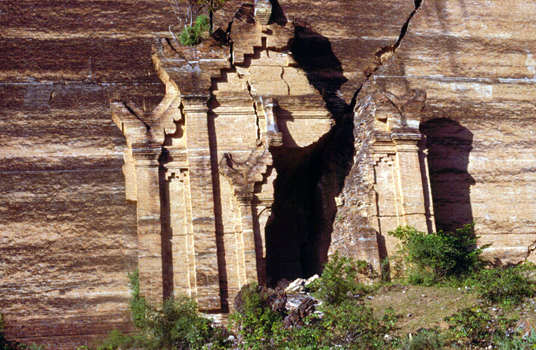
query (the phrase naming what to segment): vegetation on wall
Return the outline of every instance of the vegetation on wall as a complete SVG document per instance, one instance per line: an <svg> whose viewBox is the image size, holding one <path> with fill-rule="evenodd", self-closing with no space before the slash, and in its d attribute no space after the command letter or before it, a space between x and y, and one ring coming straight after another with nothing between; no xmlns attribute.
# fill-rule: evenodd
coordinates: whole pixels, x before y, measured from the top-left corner
<svg viewBox="0 0 536 350"><path fill-rule="evenodd" d="M179 24L182 28L178 35L178 40L182 45L193 46L197 45L203 37L206 37L211 34L214 26L214 13L222 7L228 0L168 0L171 6L176 15ZM169 31L175 39L177 39L170 25Z"/></svg>
<svg viewBox="0 0 536 350"><path fill-rule="evenodd" d="M258 350L271 349L331 349L335 348L348 349L385 349L387 345L384 335L396 326L396 318L393 314L382 318L375 317L372 309L365 306L360 302L368 288L359 281L357 272L362 268L363 264L346 257L341 257L337 255L325 266L325 273L310 286L308 290L321 299L322 304L318 306L318 313L312 313L305 318L302 325L285 322L283 316L288 316L266 306L268 299L273 296L266 289L255 284L245 287L237 298L240 306L231 317L232 321L231 328L237 331L240 349L254 349Z"/></svg>
<svg viewBox="0 0 536 350"><path fill-rule="evenodd" d="M418 231L411 227L399 227L388 234L400 239L399 250L393 261L397 266L395 270L400 275L407 274L409 283L431 285L449 278L462 278L470 273L478 271L484 267L485 263L481 256L483 250L491 245L487 245L477 248L477 237L473 234L474 224L468 224L452 232L445 232L441 231L429 234Z"/></svg>
<svg viewBox="0 0 536 350"><path fill-rule="evenodd" d="M359 283L359 275L366 275L368 264L364 261L356 261L350 258L344 256L340 256L337 251L331 258L329 263L324 266L322 277L313 282L310 287L314 294L317 298L330 304L338 304L346 300L349 294L354 295L366 293L367 286L363 283Z"/></svg>
<svg viewBox="0 0 536 350"><path fill-rule="evenodd" d="M534 297L536 292L536 282L534 279L534 274L536 270L534 264L527 262L521 265L515 266L498 267L491 269L483 269L472 275L466 280L466 284L470 286L473 291L488 302L501 304L507 306L517 305L522 303L526 297Z"/></svg>
<svg viewBox="0 0 536 350"><path fill-rule="evenodd" d="M441 232L426 234L409 227L399 227L388 234L400 239L399 249L394 260L399 277L404 276L410 284L434 285L440 283L451 283L466 286L472 292L489 303L499 303L505 305L513 305L520 304L527 297L535 297L536 285L534 278L535 267L531 262L526 262L518 266L508 266L491 268L489 263L482 258L482 252L492 244L488 244L477 248L477 241L478 237L474 235L474 224L470 224L449 233Z"/></svg>
<svg viewBox="0 0 536 350"><path fill-rule="evenodd" d="M204 15L201 15L196 18L194 25L185 27L181 32L179 36L179 42L184 45L191 46L197 45L201 40L202 37L208 33L210 26L208 18Z"/></svg>

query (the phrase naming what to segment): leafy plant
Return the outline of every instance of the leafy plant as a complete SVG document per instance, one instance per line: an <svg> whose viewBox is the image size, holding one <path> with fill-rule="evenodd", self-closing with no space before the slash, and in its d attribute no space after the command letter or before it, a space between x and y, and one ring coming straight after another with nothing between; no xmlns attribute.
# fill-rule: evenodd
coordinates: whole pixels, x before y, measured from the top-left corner
<svg viewBox="0 0 536 350"><path fill-rule="evenodd" d="M283 320L284 314L273 311L267 304L272 294L264 287L253 284L243 287L235 302L236 311L231 317L231 326L236 330L241 344L247 349L295 349L326 350L335 348L354 349L380 349L385 347L384 334L395 328L397 319L393 309L388 310L382 319L375 318L372 309L364 306L356 294L364 295L366 287L358 282L358 275L369 272L368 263L341 256L337 252L325 267L321 277L307 287L324 303L319 307L320 315L312 314L306 317L302 326L285 327Z"/></svg>
<svg viewBox="0 0 536 350"><path fill-rule="evenodd" d="M179 41L184 45L194 46L198 43L205 31L208 31L211 35L214 25L214 13L222 7L229 0L169 0L169 3L176 15L179 23L183 28L180 35ZM201 28L197 27L197 20L202 17L204 22L206 18L206 26L201 30ZM170 24L169 30L173 37L176 39L175 35L172 30ZM208 13L208 17L205 15L198 15L204 12L204 13Z"/></svg>
<svg viewBox="0 0 536 350"><path fill-rule="evenodd" d="M330 345L330 340L326 335L326 329L320 325L320 320L315 317L306 318L306 325L302 327L294 327L284 331L279 334L284 340L284 349L293 349L316 350L328 350L332 348Z"/></svg>
<svg viewBox="0 0 536 350"><path fill-rule="evenodd" d="M527 297L532 297L536 295L536 283L532 277L536 269L533 263L525 263L525 264L513 267L485 269L471 277L465 282L472 287L471 290L487 301L493 303L501 303L505 305L512 305L521 303Z"/></svg>
<svg viewBox="0 0 536 350"><path fill-rule="evenodd" d="M390 307L386 309L384 314L381 318L385 328L386 328L386 331L391 331L395 329L398 320L398 316L395 311L392 307Z"/></svg>
<svg viewBox="0 0 536 350"><path fill-rule="evenodd" d="M179 36L179 42L184 45L191 46L197 45L200 42L203 35L210 30L210 26L208 17L204 15L201 15L196 18L194 26L186 26L182 31Z"/></svg>
<svg viewBox="0 0 536 350"><path fill-rule="evenodd" d="M235 328L238 334L240 343L241 341L247 349L257 350L266 349L278 349L279 342L283 340L286 336L283 328L281 315L271 310L267 303L268 294L266 288L262 287L255 283L244 286L237 297L238 303L236 310L230 317L229 328Z"/></svg>
<svg viewBox="0 0 536 350"><path fill-rule="evenodd" d="M148 303L140 294L139 283L139 273L136 271L128 276L132 297L130 305L134 325L138 328L138 332L132 334L124 334L116 330L112 331L108 338L98 350L131 349L135 348L152 349L200 349L210 343L212 349L221 349L225 348L224 340L225 332L211 325L212 321L203 317L199 316L196 303L190 298L185 296L173 297L166 299L160 309Z"/></svg>
<svg viewBox="0 0 536 350"><path fill-rule="evenodd" d="M494 318L489 312L481 308L474 307L472 308L466 308L451 316L444 319L451 324L450 329L455 338L468 344L476 344L482 346L492 345L494 338L504 337L512 326L515 320L499 316Z"/></svg>
<svg viewBox="0 0 536 350"><path fill-rule="evenodd" d="M497 349L502 350L523 350L536 349L536 333L532 328L531 331L526 337L517 336L505 337L498 339L497 344Z"/></svg>
<svg viewBox="0 0 536 350"><path fill-rule="evenodd" d="M170 5L177 16L178 21L185 26L192 26L195 18L201 11L205 10L209 13L211 28L212 26L212 22L213 14L223 6L228 0L169 0Z"/></svg>
<svg viewBox="0 0 536 350"><path fill-rule="evenodd" d="M141 297L139 283L139 270L135 270L134 272L128 274L130 292L132 297L129 301L130 310L132 319L135 326L142 329L147 326L147 315L150 311L150 307L146 301L145 298Z"/></svg>
<svg viewBox="0 0 536 350"><path fill-rule="evenodd" d="M401 240L399 254L402 258L407 269L409 283L431 285L447 277L461 277L486 265L481 257L482 251L490 246L488 244L476 249L477 238L473 233L473 223L451 232L447 233L440 231L436 233L427 234L410 227L399 227L394 231L390 231L389 234Z"/></svg>
<svg viewBox="0 0 536 350"><path fill-rule="evenodd" d="M147 345L148 341L142 334L125 334L118 330L112 330L102 345L98 347L98 350L104 350L127 349L133 349Z"/></svg>
<svg viewBox="0 0 536 350"><path fill-rule="evenodd" d="M367 288L357 280L359 273L367 273L367 263L363 261L356 261L350 257L340 256L337 251L325 266L320 278L314 281L309 287L317 298L329 304L336 304L340 303L346 299L348 295L353 296L359 293L364 294Z"/></svg>
<svg viewBox="0 0 536 350"><path fill-rule="evenodd" d="M330 345L347 349L383 349L386 345L384 337L389 328L384 325L381 321L374 317L373 313L373 309L360 305L354 300L348 298L336 305L327 305L320 308L324 312L323 325L331 334Z"/></svg>
<svg viewBox="0 0 536 350"><path fill-rule="evenodd" d="M412 334L409 335L403 340L398 348L401 350L423 350L440 349L444 348L445 342L444 336L441 335L437 329L422 329L416 333L412 335Z"/></svg>

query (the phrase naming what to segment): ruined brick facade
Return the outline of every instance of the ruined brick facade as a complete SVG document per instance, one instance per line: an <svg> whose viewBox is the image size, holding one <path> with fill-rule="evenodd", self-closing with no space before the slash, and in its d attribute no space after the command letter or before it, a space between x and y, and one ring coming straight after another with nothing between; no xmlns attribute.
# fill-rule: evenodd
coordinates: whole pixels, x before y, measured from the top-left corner
<svg viewBox="0 0 536 350"><path fill-rule="evenodd" d="M386 232L406 223L424 231L449 230L473 221L481 244L494 243L486 252L488 258L505 263L534 259L535 226L535 116L534 6L521 1L397 0L368 1L330 0L229 1L214 17L218 40L205 40L193 50L179 45L168 31L176 23L168 1L71 1L5 0L1 5L0 102L2 132L0 148L0 310L6 317L8 337L66 350L102 338L111 328L129 329L127 273L139 267L142 293L156 301L176 292L195 296L203 310L214 314L228 312L240 287L250 281L270 282L317 274L332 251L369 261L376 270L397 244Z"/></svg>
<svg viewBox="0 0 536 350"><path fill-rule="evenodd" d="M294 35L293 25L263 24L255 18L252 4L244 3L241 10L241 18L235 18L230 36L233 41L233 52L231 58L225 47L215 46L195 52L189 48L180 47L178 42L162 40L156 45L153 60L159 76L166 85L166 96L152 112L146 112L126 102L113 102L112 107L113 120L127 138L124 170L128 199L137 202L138 232L138 260L142 293L157 300L174 292L195 296L201 309L214 312L226 311L241 287L248 282L266 280L266 247L264 234L274 200L274 182L277 172L272 155L273 151L291 152L295 149L304 149L315 143L331 129L333 120L319 92L310 84L304 71L299 68L287 45Z"/></svg>

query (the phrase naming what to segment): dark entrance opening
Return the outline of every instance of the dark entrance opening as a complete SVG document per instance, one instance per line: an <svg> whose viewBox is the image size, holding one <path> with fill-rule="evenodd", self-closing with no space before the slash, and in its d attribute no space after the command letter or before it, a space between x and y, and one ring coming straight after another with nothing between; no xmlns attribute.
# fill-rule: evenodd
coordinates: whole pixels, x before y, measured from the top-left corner
<svg viewBox="0 0 536 350"><path fill-rule="evenodd" d="M318 156L315 152L307 154L310 149L289 148L273 151L274 165L278 173L274 186L274 203L272 207L273 220L268 223L266 229L266 272L268 279L274 282L284 278L289 280L297 278L309 277L319 272L320 266L316 244L319 234L320 222L317 212L318 201L316 197L316 187L321 175Z"/></svg>
<svg viewBox="0 0 536 350"><path fill-rule="evenodd" d="M342 190L346 176L351 169L354 152L352 107L341 96L340 89L347 80L343 73L342 64L333 52L329 39L303 25L295 24L295 38L288 44L294 58L307 75L308 81L320 94L335 123L331 131L315 144L305 148L291 147L271 150L278 175L274 185L274 202L272 208L272 217L265 229L266 259L266 274L269 281L275 282L281 279L305 278L321 273L323 265L326 261L337 208L335 200ZM272 4L279 10L278 20L285 20L276 0L272 0ZM280 129L284 132L284 125L279 125Z"/></svg>
<svg viewBox="0 0 536 350"><path fill-rule="evenodd" d="M476 182L468 172L469 156L472 149L473 135L469 130L455 121L444 118L440 118L427 121L421 125L420 130L426 137L426 143L428 150L428 162L434 211L436 230L451 231L473 222L473 217L470 196L470 187Z"/></svg>

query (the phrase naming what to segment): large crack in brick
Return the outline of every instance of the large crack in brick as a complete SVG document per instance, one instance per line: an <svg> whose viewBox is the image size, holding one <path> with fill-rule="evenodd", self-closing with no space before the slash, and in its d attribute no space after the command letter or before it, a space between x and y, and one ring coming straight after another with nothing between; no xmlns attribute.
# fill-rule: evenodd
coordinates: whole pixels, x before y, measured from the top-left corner
<svg viewBox="0 0 536 350"><path fill-rule="evenodd" d="M405 36L406 36L411 21L424 1L425 0L414 0L415 8L410 14L405 22L401 28L399 36L397 40L394 44L386 46L376 51L373 55L372 59L373 63L364 70L364 74L367 76L367 80L357 89L349 105L349 111L353 111L359 94L363 85L372 77L374 73L393 57L396 52L401 45Z"/></svg>

